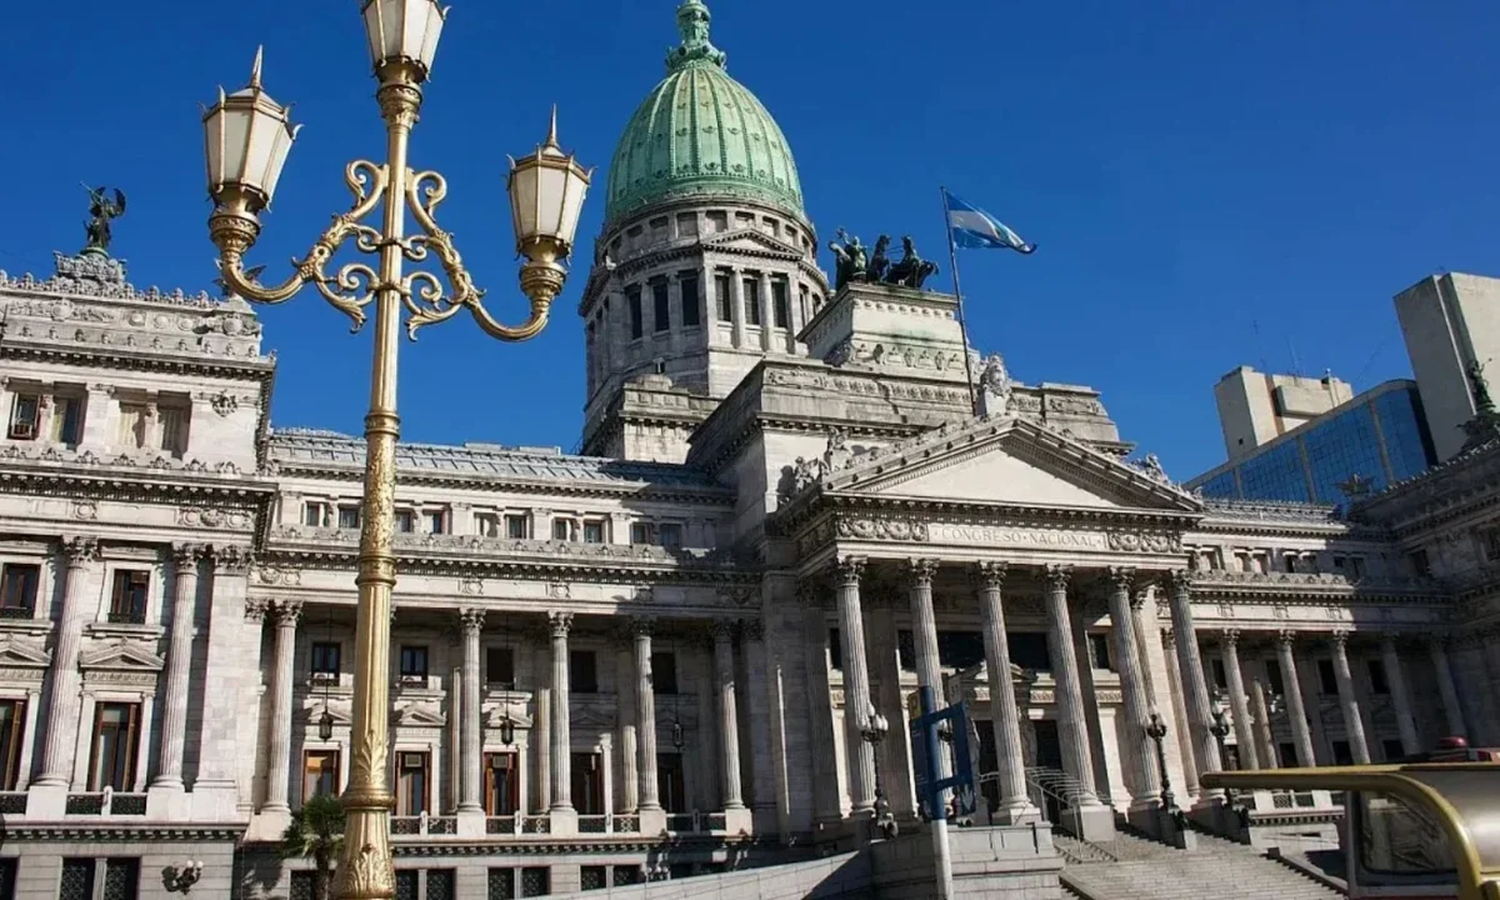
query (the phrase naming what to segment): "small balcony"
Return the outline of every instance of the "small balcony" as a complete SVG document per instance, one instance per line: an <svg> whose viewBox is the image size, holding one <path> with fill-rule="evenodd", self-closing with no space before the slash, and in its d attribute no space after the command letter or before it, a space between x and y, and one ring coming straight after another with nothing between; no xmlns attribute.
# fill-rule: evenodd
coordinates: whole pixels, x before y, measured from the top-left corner
<svg viewBox="0 0 1500 900"><path fill-rule="evenodd" d="M103 792L69 793L66 799L65 814L83 816L145 816L147 809L147 795L143 793L120 793L107 788Z"/></svg>
<svg viewBox="0 0 1500 900"><path fill-rule="evenodd" d="M34 607L29 604L25 605L0 605L0 619L12 619L25 620L34 618Z"/></svg>
<svg viewBox="0 0 1500 900"><path fill-rule="evenodd" d="M107 614L106 621L110 624L144 625L146 620L144 609L119 609L112 610Z"/></svg>
<svg viewBox="0 0 1500 900"><path fill-rule="evenodd" d="M457 835L457 818L453 816L430 816L425 812L417 816L391 816L391 835Z"/></svg>

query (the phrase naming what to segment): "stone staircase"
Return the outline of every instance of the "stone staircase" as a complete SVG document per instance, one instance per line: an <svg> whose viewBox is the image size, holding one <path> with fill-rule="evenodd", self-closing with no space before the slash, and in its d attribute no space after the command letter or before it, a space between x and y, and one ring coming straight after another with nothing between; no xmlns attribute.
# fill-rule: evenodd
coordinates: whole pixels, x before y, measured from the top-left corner
<svg viewBox="0 0 1500 900"><path fill-rule="evenodd" d="M1094 900L1199 900L1210 896L1218 900L1335 900L1344 896L1246 846L1198 832L1196 849L1184 852L1123 829L1112 842L1097 845L1084 843L1060 833L1053 839L1067 862L1061 875L1065 896Z"/></svg>

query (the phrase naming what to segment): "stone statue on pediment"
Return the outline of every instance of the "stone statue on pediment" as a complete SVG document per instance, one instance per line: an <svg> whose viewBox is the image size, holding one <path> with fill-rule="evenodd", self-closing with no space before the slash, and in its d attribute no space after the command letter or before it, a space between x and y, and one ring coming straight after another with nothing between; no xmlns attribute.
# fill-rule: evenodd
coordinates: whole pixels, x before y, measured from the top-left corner
<svg viewBox="0 0 1500 900"><path fill-rule="evenodd" d="M885 278L886 283L914 289L922 289L926 279L938 271L937 264L921 258L915 249L914 242L910 236L904 236L902 240L903 244L903 258L891 267Z"/></svg>
<svg viewBox="0 0 1500 900"><path fill-rule="evenodd" d="M112 198L109 193L110 189L103 187L92 188L84 184L90 198L90 220L85 224L87 241L85 250L107 254L112 238L110 222L124 214L126 206L126 197L118 188L114 189Z"/></svg>
<svg viewBox="0 0 1500 900"><path fill-rule="evenodd" d="M867 250L857 236L850 237L842 227L837 230L839 241L830 242L829 247L834 254L837 262L835 274L835 289L839 290L851 282L863 282L867 281L868 261Z"/></svg>
<svg viewBox="0 0 1500 900"><path fill-rule="evenodd" d="M979 405L980 416L995 417L1007 415L1013 391L1013 385L1001 354L995 353L986 359L979 378Z"/></svg>
<svg viewBox="0 0 1500 900"><path fill-rule="evenodd" d="M884 280L890 265L890 260L888 254L891 239L889 235L881 234L878 238L871 255L870 261L867 267L865 280L870 283L879 283Z"/></svg>

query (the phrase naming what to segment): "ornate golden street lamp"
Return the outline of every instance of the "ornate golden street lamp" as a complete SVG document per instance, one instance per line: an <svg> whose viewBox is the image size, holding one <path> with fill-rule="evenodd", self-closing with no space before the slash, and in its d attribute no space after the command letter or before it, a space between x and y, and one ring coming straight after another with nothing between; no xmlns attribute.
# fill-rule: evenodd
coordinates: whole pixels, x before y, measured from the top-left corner
<svg viewBox="0 0 1500 900"><path fill-rule="evenodd" d="M432 0L362 0L362 13L378 85L376 97L387 128L387 161L382 165L360 159L347 164L345 179L355 202L322 233L286 283L262 286L244 268L244 255L259 237L261 212L268 208L297 131L286 108L272 100L261 84L261 55L258 50L249 84L204 111L209 192L215 206L208 223L225 286L242 297L261 303L283 303L309 284L360 328L373 302L375 326L370 408L366 420L365 489L357 579L358 603L350 782L342 800L348 813L343 856L338 868L336 895L347 900L393 897L395 880L389 846L389 818L393 803L387 772L389 636L395 562L392 544L395 473L397 346L403 308L408 335L467 309L486 333L503 341L524 341L541 332L568 273L561 263L568 258L591 174L558 147L555 108L547 140L531 155L511 162L508 183L518 253L527 258L520 271L521 289L531 301L531 317L521 327L506 327L490 315L451 238L434 220L434 210L447 194L446 180L438 172L408 169L408 146L447 11ZM326 270L336 252L351 238L357 251L378 257L378 270L363 262L346 263L332 276ZM403 261L422 262L431 254L446 274L447 290L436 275L422 270L403 275ZM379 229L363 222L383 201L383 219ZM403 229L408 209L421 231L408 237Z"/></svg>

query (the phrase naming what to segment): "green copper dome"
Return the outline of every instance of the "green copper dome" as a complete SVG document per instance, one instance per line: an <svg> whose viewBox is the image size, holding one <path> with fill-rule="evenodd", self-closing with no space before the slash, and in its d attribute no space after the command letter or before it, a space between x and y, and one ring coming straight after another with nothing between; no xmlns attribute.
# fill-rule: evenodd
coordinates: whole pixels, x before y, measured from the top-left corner
<svg viewBox="0 0 1500 900"><path fill-rule="evenodd" d="M773 206L805 220L800 184L791 151L778 125L754 95L725 72L725 55L709 41L710 12L700 0L684 0L676 12L682 43L667 54L668 75L642 103L629 122L615 152L608 177L606 223L610 223L649 204L691 195L734 195Z"/></svg>

